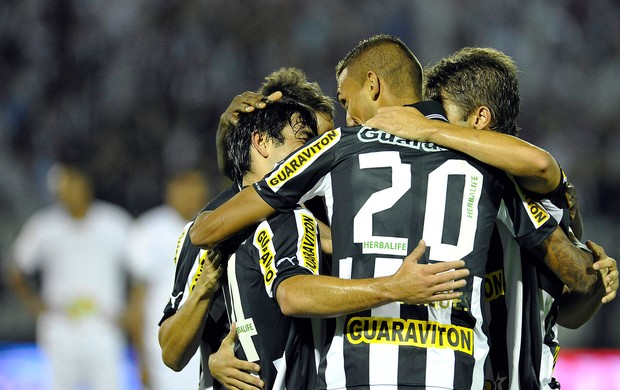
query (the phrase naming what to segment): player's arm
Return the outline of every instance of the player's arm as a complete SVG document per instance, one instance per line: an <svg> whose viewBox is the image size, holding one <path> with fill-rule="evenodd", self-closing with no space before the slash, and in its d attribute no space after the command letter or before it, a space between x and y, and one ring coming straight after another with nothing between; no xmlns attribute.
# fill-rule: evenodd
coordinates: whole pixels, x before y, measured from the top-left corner
<svg viewBox="0 0 620 390"><path fill-rule="evenodd" d="M561 171L558 164L551 154L540 148L516 137L492 131L484 131L428 119L416 109L411 107L384 107L379 109L377 115L367 122L366 125L382 129L400 137L425 142L430 142L465 153L481 161L498 168L514 176L519 184L524 188L535 193L546 194L554 190L561 183Z"/></svg>
<svg viewBox="0 0 620 390"><path fill-rule="evenodd" d="M616 261L606 255L604 249L595 243L588 241L587 244L594 254L596 262L594 263L593 267L600 275L592 294L578 294L570 291L562 295L557 301L559 307L557 320L558 324L566 328L575 329L583 325L596 314L602 305L614 299L618 288L618 273Z"/></svg>
<svg viewBox="0 0 620 390"><path fill-rule="evenodd" d="M283 280L276 289L276 298L284 315L306 317L330 317L373 308L390 302L403 302L409 304L420 304L453 299L460 297L462 293L456 290L465 286L466 282L464 278L469 275L469 271L463 268L466 264L461 260L428 264L419 264L418 261L426 249L422 240L411 254L405 258L401 267L394 275L384 277L361 279L347 279L318 275L296 275Z"/></svg>
<svg viewBox="0 0 620 390"><path fill-rule="evenodd" d="M214 210L201 212L197 217L190 230L190 238L193 245L205 248L211 248L216 244L230 237L234 234L265 219L271 215L276 211L263 200L258 194L253 186L248 186L222 205Z"/></svg>
<svg viewBox="0 0 620 390"><path fill-rule="evenodd" d="M230 174L231 169L229 164L228 153L226 145L226 136L237 123L241 113L248 113L257 109L261 109L266 107L268 103L278 100L282 97L282 92L275 92L267 97L255 92L247 91L235 97L226 110L221 116L216 134L216 144L218 168L221 173L231 179Z"/></svg>
<svg viewBox="0 0 620 390"><path fill-rule="evenodd" d="M264 387L264 383L260 378L253 374L258 374L260 370L260 366L255 363L238 359L235 357L234 350L235 341L237 337L236 326L233 322L229 333L222 342L218 350L209 356L208 365L209 370L212 376L228 389L243 389L248 390L261 389Z"/></svg>
<svg viewBox="0 0 620 390"><path fill-rule="evenodd" d="M188 298L176 313L166 319L160 326L158 337L162 352L162 359L167 366L176 371L182 370L196 352L199 346L209 308L214 294L220 286L219 281L222 271L219 261L219 256L211 256L204 261L204 268Z"/></svg>
<svg viewBox="0 0 620 390"><path fill-rule="evenodd" d="M581 294L592 294L596 285L598 277L593 267L594 259L592 254L575 246L568 238L561 228L557 227L551 235L542 243L532 250L535 256L544 260L544 262L571 291Z"/></svg>
<svg viewBox="0 0 620 390"><path fill-rule="evenodd" d="M576 189L572 183L567 183L565 194L565 198L569 208L570 222L570 226L574 235L578 241L582 240L583 232L584 228L583 226L583 222L580 211L579 203L577 198Z"/></svg>
<svg viewBox="0 0 620 390"><path fill-rule="evenodd" d="M42 313L47 309L46 305L35 287L26 275L19 269L15 265L11 265L9 272L9 285L11 288L33 314L38 315Z"/></svg>
<svg viewBox="0 0 620 390"><path fill-rule="evenodd" d="M128 334L131 343L136 353L142 383L147 389L150 385L150 377L149 368L147 363L145 347L144 324L145 319L144 313L145 309L144 304L146 297L147 286L145 282L138 280L134 278L130 284L128 303L122 317L121 321Z"/></svg>

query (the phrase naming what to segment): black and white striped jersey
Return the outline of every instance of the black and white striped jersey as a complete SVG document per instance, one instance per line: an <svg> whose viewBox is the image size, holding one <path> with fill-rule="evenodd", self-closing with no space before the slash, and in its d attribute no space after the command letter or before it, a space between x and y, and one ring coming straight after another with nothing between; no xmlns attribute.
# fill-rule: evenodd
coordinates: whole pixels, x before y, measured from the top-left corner
<svg viewBox="0 0 620 390"><path fill-rule="evenodd" d="M166 319L176 313L189 297L203 269L207 252L191 244L189 232L192 223L188 223L184 229L177 243L174 261L176 265L175 276L169 301L165 307L163 316L159 325ZM200 344L201 362L201 370L199 374L199 389L218 389L222 388L220 384L213 380L208 369L208 358L210 354L218 349L221 342L228 332L229 328L223 296L220 289L213 298ZM234 185L221 193L204 207L202 211L214 209L235 195L240 190ZM226 242L222 244L229 250L235 249L234 244Z"/></svg>
<svg viewBox="0 0 620 390"><path fill-rule="evenodd" d="M348 278L378 277L394 273L420 239L424 239L428 248L421 262L433 262L463 259L471 273L461 299L432 305L407 305L395 303L338 318L335 334L321 362L319 388L367 388L371 386L390 386L447 389L481 389L484 384L484 366L489 347L485 319L484 284L486 260L496 219L500 216L512 222L513 231L520 245L531 248L543 241L557 226L549 215L530 206L516 193L515 184L503 173L470 157L432 144L406 140L369 127L338 128L313 140L287 158L262 180L254 185L256 191L268 204L280 211L290 210L295 204L316 195L325 195L332 227L333 245L332 275ZM428 116L441 117L444 110L435 101L413 105Z"/></svg>
<svg viewBox="0 0 620 390"><path fill-rule="evenodd" d="M492 345L490 358L491 370L487 388L495 390L516 389L545 389L552 380L553 370L559 351L557 317L557 308L553 301L562 294L563 282L538 258L526 249L520 248L513 238L509 228L498 222L498 234L501 238L501 245L493 246L489 255L488 270L485 280L486 297L491 311L490 332ZM523 195L529 203L538 205L553 217L564 231L568 231L570 222L568 208L564 195L567 182L563 174L563 180L555 191L543 199Z"/></svg>
<svg viewBox="0 0 620 390"><path fill-rule="evenodd" d="M256 229L240 246L228 261L226 277L223 287L230 319L237 326L238 344L236 351L237 358L259 363L261 367L260 375L267 389L314 389L316 385L320 344L318 327L313 328L313 321L307 318L296 318L283 315L276 299L276 292L280 283L290 277L300 275L318 275L320 271L321 257L318 226L311 212L305 209L298 208L293 211L277 215L261 223Z"/></svg>

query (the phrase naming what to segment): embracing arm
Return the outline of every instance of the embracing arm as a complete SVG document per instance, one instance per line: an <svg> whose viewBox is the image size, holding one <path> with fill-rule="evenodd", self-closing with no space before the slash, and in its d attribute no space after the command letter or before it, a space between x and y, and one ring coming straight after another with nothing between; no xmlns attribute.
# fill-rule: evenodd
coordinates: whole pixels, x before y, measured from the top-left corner
<svg viewBox="0 0 620 390"><path fill-rule="evenodd" d="M276 212L257 193L253 186L248 186L222 205L214 210L201 212L196 218L190 230L190 238L193 245L206 248L211 248L218 243L230 237L236 233L265 219Z"/></svg>
<svg viewBox="0 0 620 390"><path fill-rule="evenodd" d="M209 356L208 363L208 367L212 377L218 381L228 389L237 389L252 390L264 388L264 383L258 376L261 367L258 364L236 358L234 351L234 347L237 337L236 324L232 323L231 328L227 336L222 341L218 350Z"/></svg>
<svg viewBox="0 0 620 390"><path fill-rule="evenodd" d="M425 245L422 240L411 254L405 258L401 267L394 275L384 277L361 279L344 279L335 277L316 275L301 275L293 276L281 282L276 291L276 298L283 313L288 316L307 317L331 317L373 308L390 302L403 302L409 304L420 304L453 299L460 297L462 292L454 291L465 286L465 279L469 274L469 270L461 268L466 264L461 260L431 264L417 264L425 249Z"/></svg>
<svg viewBox="0 0 620 390"><path fill-rule="evenodd" d="M219 259L213 264L209 259L205 259L204 269L187 300L175 314L168 318L161 324L158 336L160 345L162 349L162 357L165 364L177 372L183 369L198 349L205 324L206 319L213 295L219 287L219 280L222 270L219 264Z"/></svg>
<svg viewBox="0 0 620 390"><path fill-rule="evenodd" d="M540 245L536 248L532 250L538 258L544 259L544 262L571 291L582 294L591 294L595 288L598 278L593 266L593 257L590 253L575 246L568 238L561 228L557 227L555 231Z"/></svg>
<svg viewBox="0 0 620 390"><path fill-rule="evenodd" d="M557 321L559 325L572 329L575 329L586 323L600 308L602 304L607 303L615 298L618 287L618 271L615 259L608 257L603 248L590 240L586 244L592 251L596 261L592 266L600 275L592 294L580 294L573 292L566 292L558 300L559 309Z"/></svg>
<svg viewBox="0 0 620 390"><path fill-rule="evenodd" d="M481 130L428 119L416 109L409 107L384 107L379 109L377 115L367 122L366 125L379 128L403 138L426 142L430 142L465 153L481 161L498 168L514 176L519 184L524 188L535 193L544 194L551 192L560 184L561 178L560 167L551 154L540 148L516 137L488 130Z"/></svg>

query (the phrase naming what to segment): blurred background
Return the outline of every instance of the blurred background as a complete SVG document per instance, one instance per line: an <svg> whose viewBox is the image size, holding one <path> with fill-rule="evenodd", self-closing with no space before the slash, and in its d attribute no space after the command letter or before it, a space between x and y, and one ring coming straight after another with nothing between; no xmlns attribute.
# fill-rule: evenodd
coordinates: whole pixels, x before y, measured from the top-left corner
<svg viewBox="0 0 620 390"><path fill-rule="evenodd" d="M369 1L365 0L317 1L260 1L80 0L3 0L0 6L0 254L4 267L9 260L10 248L23 223L35 210L53 201L46 185L47 172L61 143L72 138L88 138L97 144L94 154L97 196L126 208L134 217L162 202L164 174L179 165L196 164L209 176L213 195L229 183L217 174L214 141L219 116L238 92L258 89L265 75L284 66L300 67L330 95L336 97L335 64L360 40L381 32L400 36L426 66L464 46L490 46L511 55L521 70L521 137L552 152L576 186L585 223L585 237L602 245L610 256L620 259L620 138L620 2L614 0L508 1ZM565 349L620 349L620 305L615 301L604 307L592 321L577 331L561 330L560 338ZM34 317L24 310L0 278L0 343L33 343L34 339ZM338 107L337 125L344 125L344 112Z"/></svg>

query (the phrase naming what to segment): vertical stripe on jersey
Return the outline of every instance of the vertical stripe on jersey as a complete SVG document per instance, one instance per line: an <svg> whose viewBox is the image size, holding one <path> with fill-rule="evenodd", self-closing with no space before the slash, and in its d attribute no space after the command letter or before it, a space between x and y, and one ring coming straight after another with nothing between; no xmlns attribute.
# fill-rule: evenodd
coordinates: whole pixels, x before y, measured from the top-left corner
<svg viewBox="0 0 620 390"><path fill-rule="evenodd" d="M231 299L231 321L236 322L238 334L238 338L248 361L255 362L259 360L259 357L256 348L252 339L252 336L257 334L253 323L252 319L246 319L243 310L238 282L236 275L236 254L234 254L229 258L227 267L228 285ZM239 332L240 329L247 328L252 329L244 332Z"/></svg>
<svg viewBox="0 0 620 390"><path fill-rule="evenodd" d="M484 388L484 364L489 351L489 345L488 338L484 331L482 322L477 320L474 330L474 359L475 359L471 390ZM476 319L483 318L483 309L481 304L484 300L484 296L483 291L484 281L481 277L473 276L473 285L471 303L472 314Z"/></svg>
<svg viewBox="0 0 620 390"><path fill-rule="evenodd" d="M427 348L426 353L426 385L452 389L454 385L455 374L454 369L450 370L446 370L447 367L455 367L455 350L444 348ZM440 324L451 324L450 318L452 310L452 305L442 309L441 305L428 305L428 323L434 322ZM474 340L474 348L477 348L476 340ZM433 337L431 334L429 337Z"/></svg>
<svg viewBox="0 0 620 390"><path fill-rule="evenodd" d="M369 384L374 385L389 384L398 382L399 361L399 345L381 344L369 344ZM375 264L374 277L380 277L392 275L399 269L403 262L401 258L375 258ZM371 310L371 317L378 318L400 318L400 302L394 302L380 306Z"/></svg>
<svg viewBox="0 0 620 390"><path fill-rule="evenodd" d="M197 280L201 273L204 263L201 264L201 259L205 259L207 252L206 250L200 250L198 253L189 273L190 277L187 278L187 282L184 287L182 294L178 293L175 295L171 295L170 300L172 308L177 310L185 303L194 287ZM179 301L179 294L181 298Z"/></svg>
<svg viewBox="0 0 620 390"><path fill-rule="evenodd" d="M553 340L547 340L549 333L547 329L547 321L540 321L540 327L541 335L544 335L545 341L542 345L542 353L540 365L539 379L541 384L547 384L551 382L556 358L555 354L558 347L558 341L557 337L558 331L557 323L553 325ZM538 300L540 304L539 308L540 310L539 318L543 318L547 319L547 314L552 312L552 308L549 306L553 304L554 299L550 294L540 288L538 292L539 296Z"/></svg>
<svg viewBox="0 0 620 390"><path fill-rule="evenodd" d="M327 360L325 375L326 388L330 389L337 388L346 388L346 376L343 365L340 363L344 361L344 338L343 331L345 327L346 316L341 316L336 319L336 325L335 334L327 352L326 360ZM345 279L351 279L352 269L352 257L339 260L339 277Z"/></svg>
<svg viewBox="0 0 620 390"><path fill-rule="evenodd" d="M312 189L308 191L305 195L300 198L299 204L302 204L311 199L317 196L321 196L324 197L325 206L329 224L331 226L331 221L333 213L333 205L334 203L332 187L331 171L318 181Z"/></svg>
<svg viewBox="0 0 620 390"><path fill-rule="evenodd" d="M464 160L448 160L428 174L427 196L425 208L425 216L434 216L424 218L424 225L423 238L429 248L429 259L435 261L447 261L463 258L473 251L478 221L478 207L483 186L483 176L481 172ZM458 241L456 245L444 243L443 237L449 177L464 176L465 182L463 189L461 207L461 217L458 236Z"/></svg>
<svg viewBox="0 0 620 390"><path fill-rule="evenodd" d="M520 388L519 372L520 348L522 335L523 299L523 289L520 248L513 236L512 229L512 224L509 217L505 218L508 215L503 202L500 208L504 222L496 224L502 243L504 255L504 274L506 287L505 291L507 310L507 318L506 341L508 348L509 388L515 390ZM505 223L509 223L508 227Z"/></svg>

